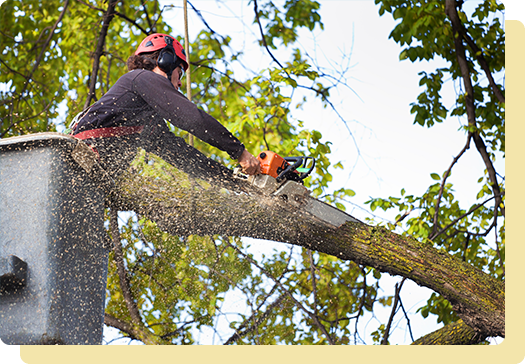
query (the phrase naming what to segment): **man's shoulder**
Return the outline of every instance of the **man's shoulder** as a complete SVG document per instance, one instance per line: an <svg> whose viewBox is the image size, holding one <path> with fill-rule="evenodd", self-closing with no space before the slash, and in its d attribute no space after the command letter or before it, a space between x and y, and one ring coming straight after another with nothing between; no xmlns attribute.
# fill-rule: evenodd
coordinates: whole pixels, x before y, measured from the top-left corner
<svg viewBox="0 0 525 364"><path fill-rule="evenodd" d="M125 76L134 79L141 79L145 78L150 79L160 79L165 78L150 70L142 69L136 69L128 72Z"/></svg>
<svg viewBox="0 0 525 364"><path fill-rule="evenodd" d="M140 79L145 78L149 78L155 75L155 73L151 71L142 69L137 69L129 71L120 77L118 81L123 82L127 82L131 81L132 82L140 78Z"/></svg>
<svg viewBox="0 0 525 364"><path fill-rule="evenodd" d="M152 71L148 70L141 69L137 69L128 72L125 77L132 82L133 86L136 90L145 88L150 89L151 85L155 85L161 88L171 84L167 78Z"/></svg>
<svg viewBox="0 0 525 364"><path fill-rule="evenodd" d="M134 80L138 78L139 77L143 76L144 73L146 73L146 77L148 73L153 73L153 72L142 69L136 69L134 70L129 71L122 76L121 75L120 79L125 80Z"/></svg>

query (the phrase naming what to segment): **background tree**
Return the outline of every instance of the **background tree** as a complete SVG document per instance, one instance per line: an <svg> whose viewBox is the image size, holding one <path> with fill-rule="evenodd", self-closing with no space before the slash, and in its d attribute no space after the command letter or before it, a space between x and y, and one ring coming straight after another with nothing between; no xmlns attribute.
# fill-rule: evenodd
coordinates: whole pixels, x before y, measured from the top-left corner
<svg viewBox="0 0 525 364"><path fill-rule="evenodd" d="M117 229L118 214L108 210L109 230L115 245L110 264L106 324L119 329L122 335L147 343L188 344L199 342L195 334L204 329L217 329L219 320L228 319L232 335L221 334L223 344L322 343L388 343L395 314L404 311L401 280L392 296L381 294L381 272L365 264L339 260L333 256L291 246L257 257L250 252L248 241L224 236L174 236L162 231L159 226L138 213L120 214L121 228ZM421 197L402 191L400 197L374 198L369 201L371 209L398 209L397 222L386 227L398 231L432 244L499 279L504 280L504 179L497 174L493 160L504 157L504 89L500 79L504 60L504 34L498 17L503 6L491 1L480 2L473 8L463 9L461 2L400 2L378 1L380 15L389 12L400 21L390 36L405 47L400 59L421 60L439 59L443 64L432 73L421 73L422 93L412 105L416 123L430 128L450 116L465 117L466 144L443 173L432 174L436 181ZM2 5L0 49L1 115L0 137L62 129L64 121L98 99L125 71L125 60L146 34L172 31L162 16L165 9L156 1L30 1L8 1ZM262 53L273 61L266 69L252 70L245 64L242 50L232 48L230 38L211 29L197 3L189 6L202 19L203 29L191 43L192 99L248 144L251 152L268 148L284 155L305 154L318 158L316 173L307 183L313 194L343 209L347 198L354 195L354 190L330 190L330 166L343 167L327 158L331 148L318 131L304 129L302 121L294 119L293 114L300 104L318 98L326 108L339 112L331 100L331 91L344 84L345 69L322 70L296 46L300 32L324 28L319 11L321 4L314 1L252 2L253 29ZM472 140L486 165L486 172L480 175L477 203L467 209L461 206L448 179L456 162L468 149ZM470 343L484 340L459 320L448 301L435 294L420 311L422 316L437 315L440 322L465 328ZM393 308L389 320L379 324L369 339L361 336L358 321L380 305ZM134 166L146 175L170 180L172 171L159 160L147 169L154 156L141 155ZM439 95L443 84L449 78L458 85L458 97L453 107L443 105ZM227 293L244 301L246 309L232 318L220 308ZM224 164L230 163L225 155L196 140L196 147Z"/></svg>
<svg viewBox="0 0 525 364"><path fill-rule="evenodd" d="M505 156L504 78L503 74L505 37L498 15L504 11L503 5L496 2L484 2L470 9L471 13L466 15L463 2L451 1L400 2L386 1L376 1L380 6L379 14L392 13L393 17L401 20L389 36L405 48L400 55L400 59L414 62L438 60L445 64L431 73L421 72L420 85L426 88L412 105L411 111L415 116L414 123L428 127L446 121L447 117L454 116L467 121L462 126L466 139L465 145L452 160L447 171L431 175L437 182L428 189L424 195L418 197L402 192L402 196L370 200L371 208L398 209L400 218L408 218L406 224L408 234L433 241L434 246L442 247L452 254L500 279L504 279L504 260L505 226L502 218L505 214L504 199L504 177L495 170L494 162ZM454 195L454 185L447 181L459 159L470 149L472 142L485 165L485 171L479 177L475 204L464 209ZM424 317L430 313L438 314L438 321L448 324L457 319L447 301L437 295L432 295L426 306L420 308ZM443 84L448 80L454 83L457 91L457 97L452 107L444 105L440 95Z"/></svg>

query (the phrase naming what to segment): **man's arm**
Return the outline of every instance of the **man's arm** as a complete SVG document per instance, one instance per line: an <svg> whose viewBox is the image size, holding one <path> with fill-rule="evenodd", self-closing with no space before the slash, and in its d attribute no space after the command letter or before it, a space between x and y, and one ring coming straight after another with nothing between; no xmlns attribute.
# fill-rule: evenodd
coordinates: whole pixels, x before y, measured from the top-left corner
<svg viewBox="0 0 525 364"><path fill-rule="evenodd" d="M215 147L228 153L232 159L236 159L247 174L256 174L260 173L260 164L258 160L246 150L243 144L217 120L199 108L173 87L168 79L149 71L142 71L134 81L134 92L138 93L160 116L175 126L189 132L205 142Z"/></svg>
<svg viewBox="0 0 525 364"><path fill-rule="evenodd" d="M133 87L135 92L147 102L159 116L163 118L178 128L189 132L205 142L217 148L226 152L234 159L239 159L245 149L243 144L221 124L214 118L198 108L173 87L168 79L149 71L143 71L135 78Z"/></svg>

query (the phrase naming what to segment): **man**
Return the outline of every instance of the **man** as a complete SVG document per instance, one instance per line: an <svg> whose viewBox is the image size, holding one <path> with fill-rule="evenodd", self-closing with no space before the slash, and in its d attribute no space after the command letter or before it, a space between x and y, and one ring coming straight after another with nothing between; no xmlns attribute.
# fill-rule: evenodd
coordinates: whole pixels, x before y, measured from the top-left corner
<svg viewBox="0 0 525 364"><path fill-rule="evenodd" d="M230 157L237 160L245 173L252 175L260 173L260 162L245 149L244 145L214 118L198 108L178 91L181 85L181 78L188 65L183 47L176 39L168 35L156 33L146 37L132 56L127 61L129 72L120 78L110 90L83 115L73 128L73 136L83 140L99 153L103 167L114 177L118 176L123 169L127 167L136 154L137 147L141 147L159 156L171 164L190 173L207 174L214 169L220 173L225 173L223 166L208 159L200 153L186 144L182 138L176 136L169 130L166 121L177 127L193 134L203 141L228 153Z"/></svg>

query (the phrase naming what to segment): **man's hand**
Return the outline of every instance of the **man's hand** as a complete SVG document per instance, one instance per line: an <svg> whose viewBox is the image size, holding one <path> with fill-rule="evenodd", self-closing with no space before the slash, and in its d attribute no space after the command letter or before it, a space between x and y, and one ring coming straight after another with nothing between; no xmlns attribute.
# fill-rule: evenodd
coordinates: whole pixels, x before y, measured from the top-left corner
<svg viewBox="0 0 525 364"><path fill-rule="evenodd" d="M243 172L249 175L255 175L260 173L261 171L259 160L256 158L250 153L245 149L239 158L238 161L242 168Z"/></svg>

